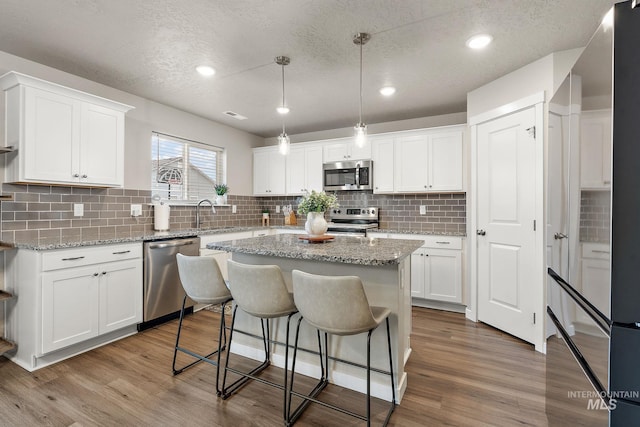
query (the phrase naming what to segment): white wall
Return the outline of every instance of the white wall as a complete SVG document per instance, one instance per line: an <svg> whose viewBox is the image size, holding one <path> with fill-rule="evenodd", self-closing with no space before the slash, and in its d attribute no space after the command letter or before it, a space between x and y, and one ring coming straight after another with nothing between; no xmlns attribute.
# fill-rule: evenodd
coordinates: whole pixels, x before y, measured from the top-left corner
<svg viewBox="0 0 640 427"><path fill-rule="evenodd" d="M150 155L151 132L156 131L226 148L227 152L227 183L234 195L252 195L252 148L263 145L263 138L132 94L128 93L49 67L0 51L0 75L10 71L15 71L134 106L136 108L127 113L125 124L125 188L146 190L150 189L151 166ZM0 141L4 146L4 93L0 93Z"/></svg>
<svg viewBox="0 0 640 427"><path fill-rule="evenodd" d="M452 125L462 124L466 123L466 114L463 112L443 115L403 120L373 124L368 124L368 134L371 135L381 133L434 127ZM342 128L291 135L290 138L292 143L304 142L347 137L353 136L353 126L346 128ZM277 145L277 138L273 137L264 139L264 146Z"/></svg>

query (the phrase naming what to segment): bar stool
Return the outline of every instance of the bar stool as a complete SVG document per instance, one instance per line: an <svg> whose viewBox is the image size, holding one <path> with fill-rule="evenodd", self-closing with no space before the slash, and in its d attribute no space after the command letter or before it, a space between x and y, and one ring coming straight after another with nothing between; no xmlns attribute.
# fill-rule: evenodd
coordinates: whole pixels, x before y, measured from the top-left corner
<svg viewBox="0 0 640 427"><path fill-rule="evenodd" d="M228 351L224 370L221 395L223 399L227 398L250 380L254 380L283 390L283 416L285 423L288 417L287 410L291 407L287 405L287 369L289 349L289 331L290 319L297 311L292 295L288 290L280 269L277 265L248 265L228 260L229 287L235 303L229 339L229 348L231 348L238 307L249 315L260 319L261 323L265 357L262 363L248 372L242 372L228 366L230 355ZM265 380L256 375L262 371L270 365L271 361L269 319L287 317L285 352L284 383L280 384ZM226 384L227 371L242 376L227 387Z"/></svg>
<svg viewBox="0 0 640 427"><path fill-rule="evenodd" d="M356 276L324 276L311 274L293 269L292 274L294 300L301 316L297 324L291 372L291 379L288 400L291 401L293 395L365 421L369 427L371 422L370 393L371 383L370 379L371 333L386 319L387 338L392 396L391 404L383 425L386 426L395 407L395 391L389 321L390 309L369 305L361 280ZM328 367L327 333L342 336L354 335L367 332L367 376L366 380L367 386L366 417L361 415L316 399L312 396L293 391L294 379L300 324L303 318L311 326L324 333L324 364ZM288 414L288 424L293 424L301 414L304 407L299 408L292 414L289 405Z"/></svg>
<svg viewBox="0 0 640 427"><path fill-rule="evenodd" d="M218 380L220 368L220 353L225 350L226 342L225 305L233 299L227 287L217 262L213 257L195 256L188 256L181 254L176 254L179 275L185 294L180 315L173 360L173 374L176 375L199 362L204 361L216 366L216 390L219 394ZM202 304L221 305L220 326L217 349L206 355L202 355L180 346L179 343L187 298L191 298L194 302ZM180 368L176 368L177 351L185 353L198 359ZM216 361L210 359L212 355L217 355Z"/></svg>

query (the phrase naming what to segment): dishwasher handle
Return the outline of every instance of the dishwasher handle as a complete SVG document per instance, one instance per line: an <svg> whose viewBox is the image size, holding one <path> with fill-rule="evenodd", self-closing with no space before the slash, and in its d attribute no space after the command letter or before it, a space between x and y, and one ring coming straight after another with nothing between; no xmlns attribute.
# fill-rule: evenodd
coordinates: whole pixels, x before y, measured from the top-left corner
<svg viewBox="0 0 640 427"><path fill-rule="evenodd" d="M194 240L177 240L179 241L174 241L162 243L156 243L148 245L149 249L159 249L171 247L176 247L183 246L192 245L196 243Z"/></svg>

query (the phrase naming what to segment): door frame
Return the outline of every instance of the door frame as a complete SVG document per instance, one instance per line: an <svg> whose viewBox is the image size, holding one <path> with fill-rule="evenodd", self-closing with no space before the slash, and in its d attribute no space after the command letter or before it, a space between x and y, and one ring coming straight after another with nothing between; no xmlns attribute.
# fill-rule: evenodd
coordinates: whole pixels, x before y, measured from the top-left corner
<svg viewBox="0 0 640 427"><path fill-rule="evenodd" d="M534 327L534 340L535 350L546 354L546 341L544 335L546 319L546 257L545 234L546 223L545 212L546 205L545 198L546 190L545 185L546 165L545 158L547 138L547 130L545 124L545 91L536 93L469 118L469 125L471 133L471 182L469 200L470 213L467 234L469 238L469 266L470 276L469 297L465 315L469 320L478 321L478 300L477 239L476 231L478 227L477 221L478 167L477 163L478 125L531 107L535 108L536 145L535 150L535 211L534 218L536 222L534 257L536 275L533 281L540 284L535 296L534 306L536 307L536 323Z"/></svg>

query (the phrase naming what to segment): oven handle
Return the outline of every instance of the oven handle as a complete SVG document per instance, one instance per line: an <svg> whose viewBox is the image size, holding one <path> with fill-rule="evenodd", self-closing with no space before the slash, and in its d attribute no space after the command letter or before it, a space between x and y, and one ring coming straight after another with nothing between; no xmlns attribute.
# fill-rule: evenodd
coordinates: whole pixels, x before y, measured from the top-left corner
<svg viewBox="0 0 640 427"><path fill-rule="evenodd" d="M360 168L359 164L357 164L355 170L355 184L358 189L360 186Z"/></svg>

